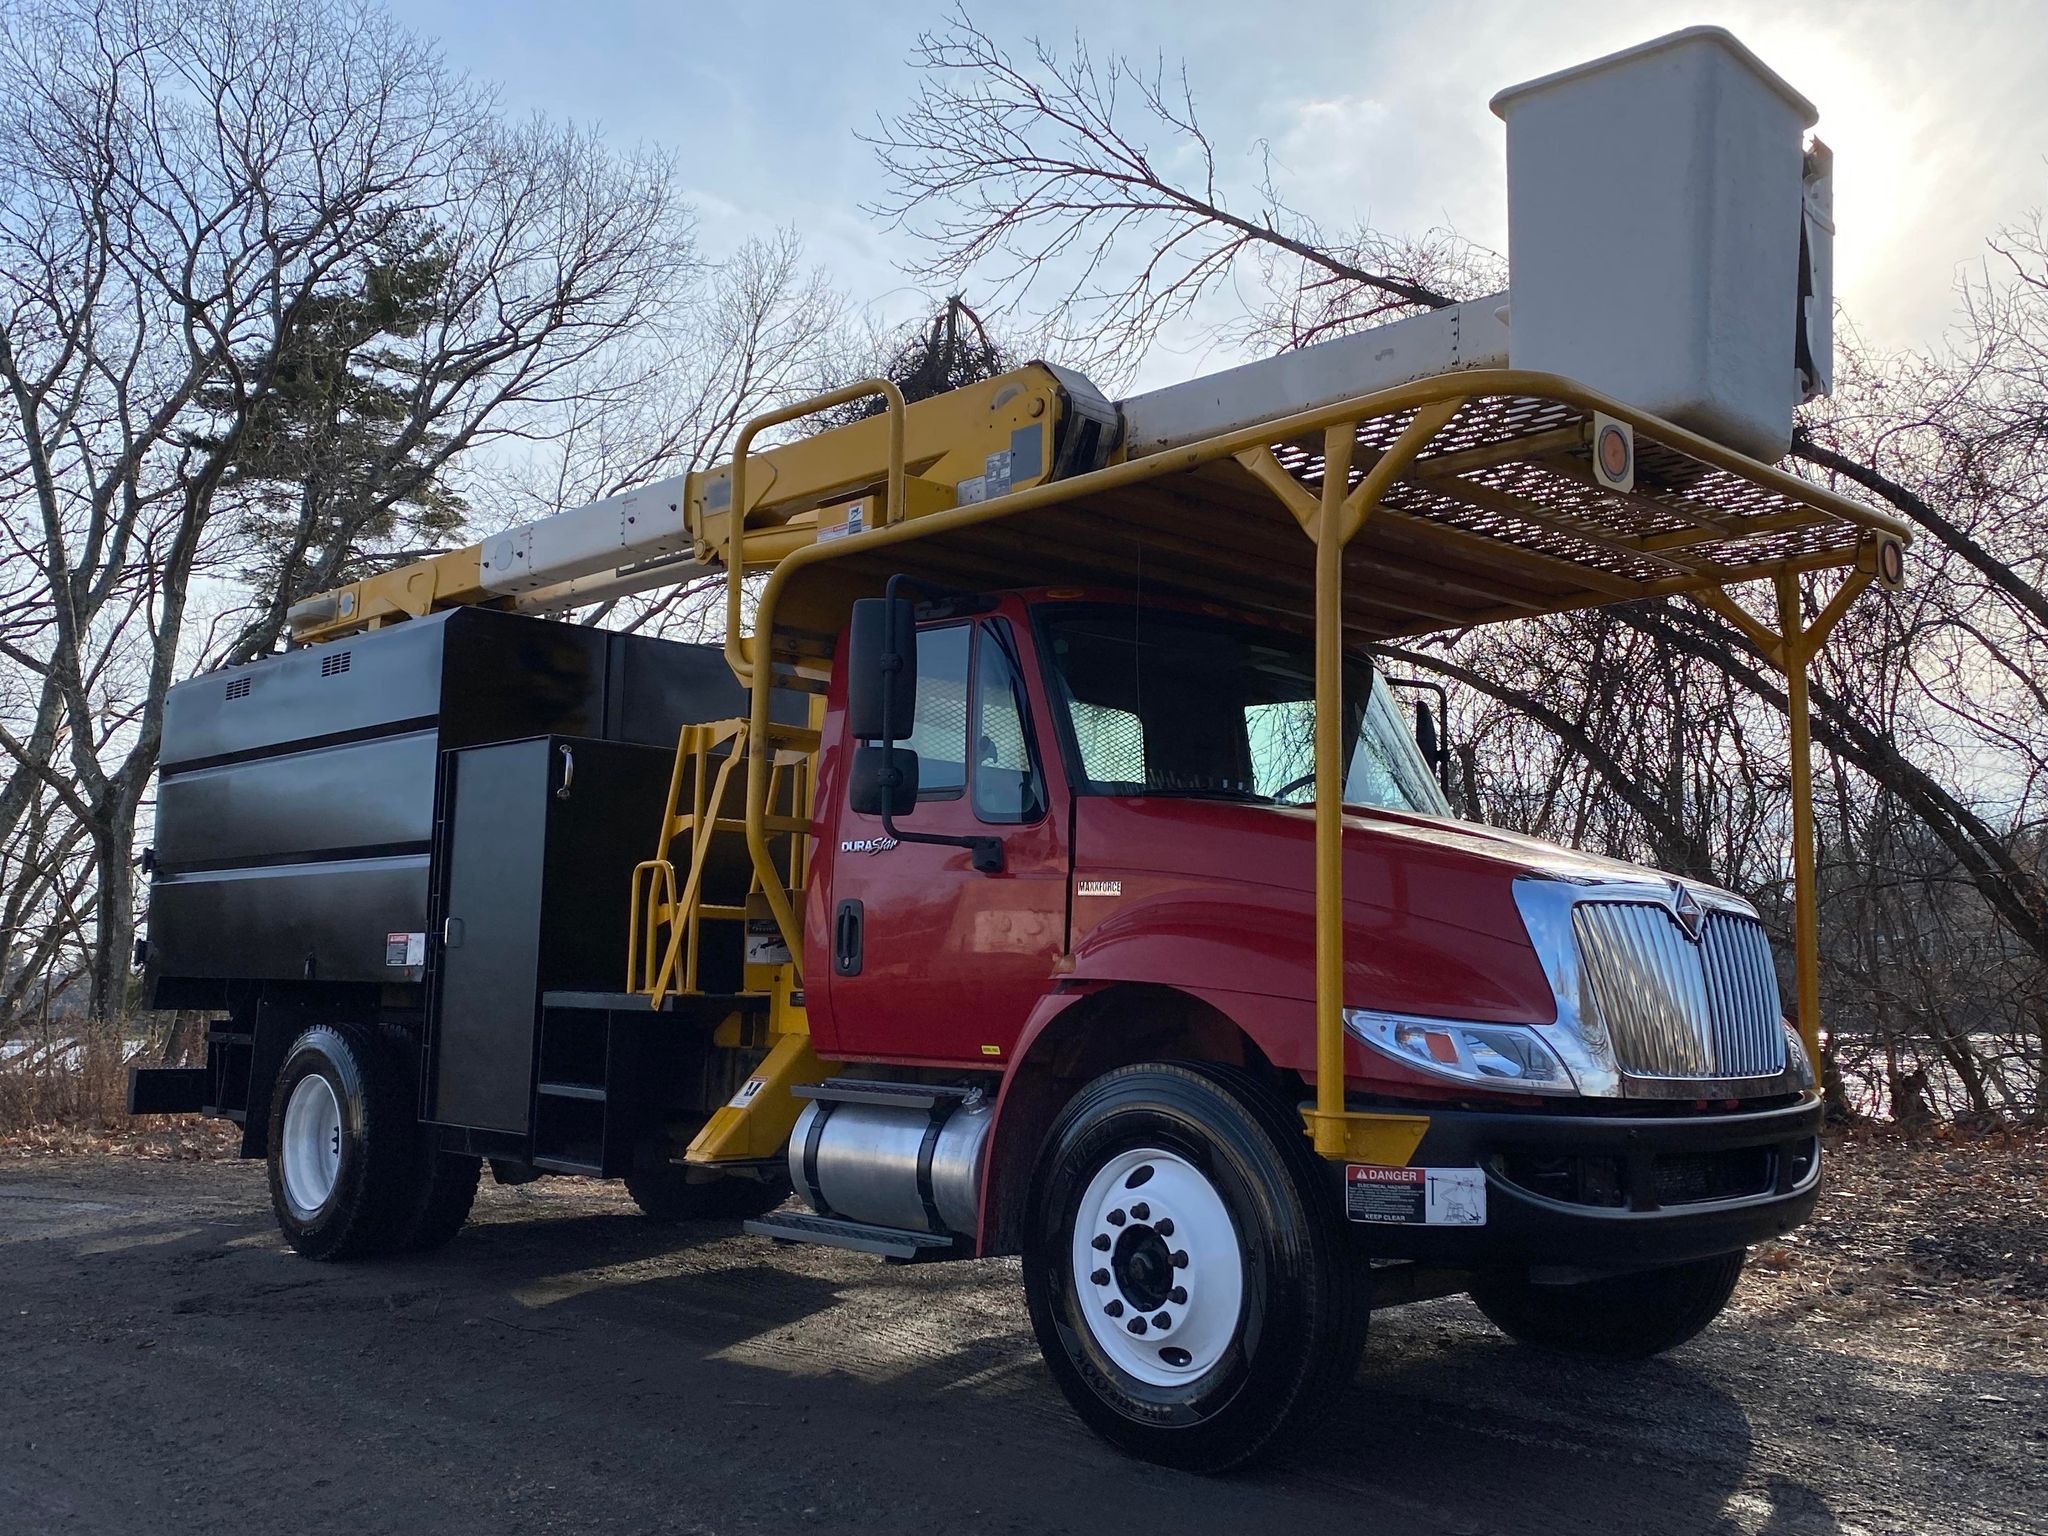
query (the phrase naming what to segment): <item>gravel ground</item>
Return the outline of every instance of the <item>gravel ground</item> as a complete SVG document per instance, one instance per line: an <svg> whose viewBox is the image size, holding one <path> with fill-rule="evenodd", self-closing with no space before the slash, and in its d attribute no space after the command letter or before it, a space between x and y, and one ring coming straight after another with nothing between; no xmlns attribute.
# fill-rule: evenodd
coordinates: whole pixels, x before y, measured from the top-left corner
<svg viewBox="0 0 2048 1536"><path fill-rule="evenodd" d="M477 1219L438 1256L379 1265L315 1266L290 1255L272 1230L260 1167L218 1161L219 1139L189 1127L128 1133L117 1156L80 1137L18 1137L0 1153L0 1532L222 1531L695 1533L874 1530L1239 1532L1323 1527L1401 1533L2048 1533L2048 1140L1906 1144L1870 1136L1836 1144L1820 1223L1758 1254L1731 1316L1666 1360L1615 1368L1547 1357L1505 1342L1462 1298L1381 1314L1349 1398L1279 1463L1229 1481L1190 1477L1125 1461L1078 1428L1041 1370L1008 1261L898 1269L828 1250L776 1248L720 1225L658 1230L610 1188L567 1180L483 1192Z"/></svg>

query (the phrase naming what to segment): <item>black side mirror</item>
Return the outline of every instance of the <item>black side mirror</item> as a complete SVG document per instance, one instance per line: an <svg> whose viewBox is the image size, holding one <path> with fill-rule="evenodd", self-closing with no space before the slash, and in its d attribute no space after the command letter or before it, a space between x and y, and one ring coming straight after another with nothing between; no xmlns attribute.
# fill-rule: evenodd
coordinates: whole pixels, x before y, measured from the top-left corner
<svg viewBox="0 0 2048 1536"><path fill-rule="evenodd" d="M916 806L919 782L919 761L917 753L909 749L890 745L860 745L855 748L850 771L848 803L855 812L866 815L890 817L910 814Z"/></svg>
<svg viewBox="0 0 2048 1536"><path fill-rule="evenodd" d="M848 638L847 687L848 732L855 740L892 742L907 739L913 732L916 683L916 633L914 605L908 598L869 598L853 602Z"/></svg>
<svg viewBox="0 0 2048 1536"><path fill-rule="evenodd" d="M893 817L910 815L917 805L919 760L915 751L893 745L913 734L916 682L916 613L912 601L894 596L899 586L913 580L901 574L890 578L885 598L856 600L852 606L847 643L847 731L857 744L849 770L848 805L856 813L881 816L884 833L902 843L960 847L969 851L973 868L984 873L1002 873L1004 861L1002 840L992 836L921 833L896 827Z"/></svg>
<svg viewBox="0 0 2048 1536"><path fill-rule="evenodd" d="M1418 701L1415 706L1415 738L1422 756L1441 782L1444 778L1447 768L1446 757L1435 715L1426 701Z"/></svg>
<svg viewBox="0 0 2048 1536"><path fill-rule="evenodd" d="M1436 709L1432 710L1427 700L1417 700L1414 710L1413 738L1421 755L1447 797L1452 797L1450 751L1439 719L1448 720L1448 693L1443 685L1432 680L1386 676L1382 679L1390 688L1415 690L1435 695Z"/></svg>

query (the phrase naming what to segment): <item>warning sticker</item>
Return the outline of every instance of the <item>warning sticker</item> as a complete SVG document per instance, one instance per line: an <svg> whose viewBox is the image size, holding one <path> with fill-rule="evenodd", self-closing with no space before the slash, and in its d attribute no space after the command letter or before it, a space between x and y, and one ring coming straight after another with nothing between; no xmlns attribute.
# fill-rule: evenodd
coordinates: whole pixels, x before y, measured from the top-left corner
<svg viewBox="0 0 2048 1536"><path fill-rule="evenodd" d="M748 920L746 936L744 963L751 965L783 965L791 962L791 954L777 924L772 918Z"/></svg>
<svg viewBox="0 0 2048 1536"><path fill-rule="evenodd" d="M387 967L398 968L420 967L424 965L426 936L424 932L389 932L386 936L385 963Z"/></svg>
<svg viewBox="0 0 2048 1536"><path fill-rule="evenodd" d="M1346 1169L1346 1213L1350 1220L1373 1224L1443 1225L1477 1226L1486 1223L1486 1186L1483 1171L1477 1168L1406 1168L1352 1164Z"/></svg>
<svg viewBox="0 0 2048 1536"><path fill-rule="evenodd" d="M828 507L819 513L815 541L821 543L855 535L862 531L864 524L865 500L845 504L840 507Z"/></svg>
<svg viewBox="0 0 2048 1536"><path fill-rule="evenodd" d="M765 1086L765 1080L757 1077L748 1080L729 1102L728 1108L745 1109Z"/></svg>

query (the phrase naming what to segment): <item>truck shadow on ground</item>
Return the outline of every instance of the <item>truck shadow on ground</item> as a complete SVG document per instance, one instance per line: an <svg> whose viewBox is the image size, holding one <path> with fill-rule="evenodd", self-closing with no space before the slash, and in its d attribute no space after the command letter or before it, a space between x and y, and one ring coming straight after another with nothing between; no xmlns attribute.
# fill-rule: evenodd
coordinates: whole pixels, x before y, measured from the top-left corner
<svg viewBox="0 0 2048 1536"><path fill-rule="evenodd" d="M872 1423L902 1423L922 1409L969 1422L988 1415L992 1437L1014 1448L1038 1446L1066 1476L1136 1477L1170 1503L1304 1496L1502 1529L1541 1529L1539 1511L1586 1513L1613 1509L1618 1529L1827 1533L1839 1529L1823 1497L1794 1477L1756 1467L1750 1415L1709 1364L1682 1358L1604 1366L1543 1355L1502 1341L1461 1300L1379 1315L1358 1376L1330 1415L1264 1468L1221 1484L1131 1464L1099 1443L1074 1420L1044 1370L1024 1312L1013 1261L898 1268L856 1256L767 1246L714 1222L657 1229L627 1214L472 1227L452 1245L443 1262L477 1266L500 1289L558 1327L613 1323L629 1316L677 1354L792 1379L778 1390L858 1401L856 1412L812 1418L851 1426L838 1450L858 1456ZM1738 1521L1728 1502L1747 1487L1753 1507ZM747 1401L772 1400L777 1388L764 1388Z"/></svg>
<svg viewBox="0 0 2048 1536"><path fill-rule="evenodd" d="M1148 1520L1182 1532L1261 1530L1286 1520L1378 1512L1383 1530L1753 1532L1823 1536L1845 1528L1914 1529L1868 1518L1887 1490L1953 1486L1946 1433L1984 1390L2038 1403L2048 1382L2022 1375L1902 1373L1748 1318L1722 1326L1665 1360L1615 1365L1564 1359L1507 1343L1458 1298L1379 1315L1356 1380L1330 1412L1266 1467L1228 1480L1203 1479L1129 1462L1076 1423L1039 1361L1012 1260L895 1268L855 1254L771 1245L722 1222L660 1227L608 1203L492 1197L484 1215L438 1253L368 1264L314 1265L292 1256L256 1209L184 1214L88 1206L34 1234L86 1306L120 1295L131 1326L208 1358L229 1352L317 1357L355 1392L411 1395L409 1367L433 1358L443 1413L487 1423L510 1401L535 1418L574 1427L560 1445L521 1444L535 1474L579 1486L578 1438L618 1446L620 1456L672 1457L680 1404L688 1404L713 1452L750 1465L783 1426L800 1423L808 1457L853 1498L914 1462L930 1486L922 1497L987 1499L1030 1515L1018 1529L1088 1528L1088 1514L1142 1499ZM1824 1407L1836 1446L1815 1447L1809 1421ZM1882 1486L1862 1481L1873 1451L1884 1459ZM592 1492L602 1505L629 1495L606 1486Z"/></svg>

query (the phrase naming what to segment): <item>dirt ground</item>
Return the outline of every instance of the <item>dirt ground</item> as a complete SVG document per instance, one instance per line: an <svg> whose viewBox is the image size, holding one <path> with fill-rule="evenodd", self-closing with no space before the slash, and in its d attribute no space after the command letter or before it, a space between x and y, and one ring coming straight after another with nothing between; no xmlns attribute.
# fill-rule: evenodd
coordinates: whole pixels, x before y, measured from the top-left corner
<svg viewBox="0 0 2048 1536"><path fill-rule="evenodd" d="M139 1136L114 1156L29 1137L0 1152L0 1532L54 1532L746 1533L814 1530L1200 1533L1327 1529L1380 1533L2048 1533L2048 1142L1837 1145L1824 1222L1757 1255L1733 1316L1665 1360L1619 1368L1560 1360L1508 1344L1462 1298L1379 1315L1358 1379L1340 1411L1276 1464L1235 1480L1202 1479L1125 1461L1078 1428L1040 1367L1009 1261L903 1269L828 1250L779 1248L719 1225L660 1230L608 1188L565 1180L484 1192L474 1223L437 1256L372 1266L317 1266L291 1256L272 1230L261 1167L215 1160L217 1139Z"/></svg>

